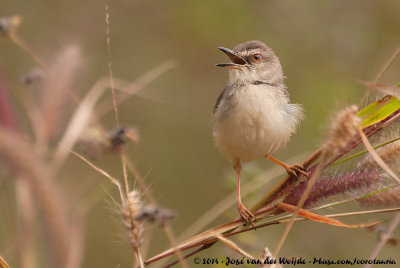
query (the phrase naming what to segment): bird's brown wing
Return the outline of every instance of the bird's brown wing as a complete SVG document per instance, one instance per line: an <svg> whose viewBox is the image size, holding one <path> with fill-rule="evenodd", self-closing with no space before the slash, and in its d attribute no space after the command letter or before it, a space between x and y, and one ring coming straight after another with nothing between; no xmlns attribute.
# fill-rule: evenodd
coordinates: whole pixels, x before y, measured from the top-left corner
<svg viewBox="0 0 400 268"><path fill-rule="evenodd" d="M216 103L214 107L213 113L215 113L217 108L222 100L225 90L223 90L218 97Z"/></svg>
<svg viewBox="0 0 400 268"><path fill-rule="evenodd" d="M227 85L229 86L225 87L223 91L222 91L217 99L216 103L214 107L213 113L215 114L215 112L221 102L224 97L229 97L229 94L232 90L232 85ZM228 96L225 96L226 95Z"/></svg>

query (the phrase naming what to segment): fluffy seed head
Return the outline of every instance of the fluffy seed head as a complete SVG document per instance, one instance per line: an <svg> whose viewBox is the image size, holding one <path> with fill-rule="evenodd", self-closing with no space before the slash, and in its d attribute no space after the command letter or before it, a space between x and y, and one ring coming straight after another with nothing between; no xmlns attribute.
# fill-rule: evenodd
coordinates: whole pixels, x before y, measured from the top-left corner
<svg viewBox="0 0 400 268"><path fill-rule="evenodd" d="M122 213L123 221L127 231L129 242L134 249L138 249L143 242L144 224L142 220L138 219L138 217L141 213L143 206L141 199L140 192L133 190L129 193L128 197L122 205Z"/></svg>
<svg viewBox="0 0 400 268"><path fill-rule="evenodd" d="M362 199L357 200L357 201L361 206L366 207L392 207L400 205L400 187L396 185L396 187L389 189Z"/></svg>
<svg viewBox="0 0 400 268"><path fill-rule="evenodd" d="M385 163L390 164L400 159L400 140L395 142L394 142L376 150L377 153ZM373 167L377 167L378 165L374 159L369 155L359 164L362 166Z"/></svg>
<svg viewBox="0 0 400 268"><path fill-rule="evenodd" d="M322 147L323 154L326 159L346 148L358 135L358 129L362 120L356 115L358 109L356 105L353 105L342 110L335 116L335 120L331 124L328 139Z"/></svg>

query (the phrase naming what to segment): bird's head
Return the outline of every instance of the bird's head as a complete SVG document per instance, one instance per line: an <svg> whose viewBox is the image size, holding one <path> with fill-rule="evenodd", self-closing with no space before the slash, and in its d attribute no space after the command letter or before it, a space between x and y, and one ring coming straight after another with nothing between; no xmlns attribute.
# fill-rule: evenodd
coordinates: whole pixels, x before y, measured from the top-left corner
<svg viewBox="0 0 400 268"><path fill-rule="evenodd" d="M222 51L230 58L231 62L229 63L224 63L216 64L216 66L229 68L230 80L231 83L237 82L252 83L259 81L275 84L279 84L283 83L284 78L279 59L270 48L260 41L253 40L242 43L238 45L232 50L222 47L217 47Z"/></svg>

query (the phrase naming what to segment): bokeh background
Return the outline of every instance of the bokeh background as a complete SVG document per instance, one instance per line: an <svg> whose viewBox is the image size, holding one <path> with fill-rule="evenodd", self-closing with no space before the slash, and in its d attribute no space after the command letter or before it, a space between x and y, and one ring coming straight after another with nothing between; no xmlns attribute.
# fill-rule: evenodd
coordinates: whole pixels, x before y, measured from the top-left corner
<svg viewBox="0 0 400 268"><path fill-rule="evenodd" d="M123 124L137 126L140 134L140 142L129 145L127 153L147 180L160 204L176 211L178 216L171 225L178 235L221 199L235 190L235 175L230 163L222 158L213 143L211 132L211 115L216 99L227 82L227 71L213 65L226 60L225 55L217 50L218 46L232 47L246 40L257 39L263 41L272 48L281 60L292 102L303 104L307 117L286 148L279 151L275 156L283 161L314 150L324 141L328 116L339 107L358 102L365 89L353 81L354 78L371 81L400 43L400 2L395 0L379 1L288 1L231 1L227 0L179 1L152 1L117 0L109 2L111 17L111 52L113 74L131 82L164 61L175 60L178 66L159 77L142 91L146 98L135 96L120 106L120 119ZM21 15L23 19L19 34L35 53L50 61L65 45L73 43L81 47L84 62L74 88L82 97L97 79L107 75L107 63L104 8L106 1L93 1L1 0L0 5L0 16ZM95 201L86 215L87 233L83 267L130 267L133 260L132 250L125 240L119 216L113 212L112 197L118 196L114 188L96 172L78 159L71 156L57 178L68 194L88 179L98 178L98 182L86 194ZM316 223L296 223L281 253L286 256L337 258L367 258L377 243L377 236L364 230L342 229ZM21 128L30 136L28 120L16 93L25 90L20 81L21 77L35 66L35 62L9 40L0 39L0 78L12 97ZM14 224L15 212L9 207L14 205L13 180L1 180L0 253L7 249L11 234L17 230ZM238 243L257 256L265 246L274 249L285 226L273 226L234 238ZM122 178L120 158L114 155L106 155L95 161L97 165L117 177ZM243 183L249 182L256 174L274 167L272 163L262 159L244 167ZM151 256L169 246L164 234L155 227L149 231L153 233L147 256ZM400 65L398 60L385 74L381 81L385 83L397 83ZM224 258L232 252L220 245L203 252L200 256ZM249 206L283 176L267 184L245 201ZM233 203L232 208L216 220L213 224L224 222L236 217L236 209ZM115 125L114 116L111 112L100 121L109 129ZM381 257L398 257L398 249L386 246ZM353 222L366 221L373 218L363 217ZM111 100L111 93L107 92L105 98ZM11 258L11 263L18 263Z"/></svg>

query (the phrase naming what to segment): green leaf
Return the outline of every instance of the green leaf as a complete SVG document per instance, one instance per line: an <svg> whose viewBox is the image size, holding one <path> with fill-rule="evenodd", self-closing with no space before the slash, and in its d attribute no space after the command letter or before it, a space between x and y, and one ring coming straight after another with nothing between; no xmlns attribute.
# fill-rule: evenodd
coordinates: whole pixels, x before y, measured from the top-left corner
<svg viewBox="0 0 400 268"><path fill-rule="evenodd" d="M388 95L378 100L361 110L356 115L362 118L361 128L365 128L381 121L389 116L394 112L400 108L400 102L398 98L394 96Z"/></svg>

